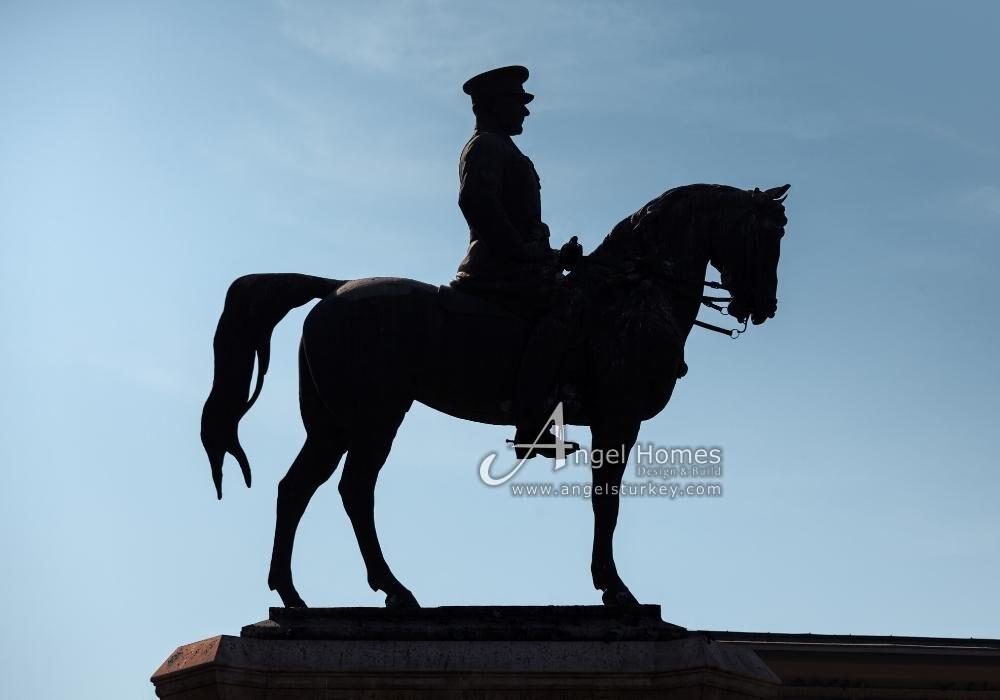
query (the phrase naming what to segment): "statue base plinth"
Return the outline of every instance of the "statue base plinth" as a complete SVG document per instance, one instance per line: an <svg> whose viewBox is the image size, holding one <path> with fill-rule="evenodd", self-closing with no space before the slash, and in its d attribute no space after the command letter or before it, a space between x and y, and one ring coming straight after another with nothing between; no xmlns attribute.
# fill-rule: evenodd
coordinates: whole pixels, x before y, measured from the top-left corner
<svg viewBox="0 0 1000 700"><path fill-rule="evenodd" d="M749 648L714 643L710 638L661 621L659 606L645 606L627 611L601 607L490 607L433 607L406 612L371 608L299 609L272 608L269 620L244 627L240 636L219 636L179 647L152 676L158 697L179 699L331 699L351 698L411 700L445 697L490 700L521 698L544 699L679 698L723 700L775 697L780 681Z"/></svg>

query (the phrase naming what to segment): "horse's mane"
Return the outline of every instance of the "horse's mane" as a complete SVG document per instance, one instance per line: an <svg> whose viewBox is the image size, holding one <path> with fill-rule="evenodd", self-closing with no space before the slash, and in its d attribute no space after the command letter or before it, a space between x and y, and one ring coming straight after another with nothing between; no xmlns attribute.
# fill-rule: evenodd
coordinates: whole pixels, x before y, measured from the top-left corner
<svg viewBox="0 0 1000 700"><path fill-rule="evenodd" d="M734 214L731 206L722 206L737 201L738 196L746 197L747 192L733 186L700 183L681 186L669 189L620 221L590 255L597 259L612 257L619 258L626 252L639 253L635 249L644 233L656 231L658 235L669 235L670 231L680 230L686 227L697 217L701 222L714 226Z"/></svg>

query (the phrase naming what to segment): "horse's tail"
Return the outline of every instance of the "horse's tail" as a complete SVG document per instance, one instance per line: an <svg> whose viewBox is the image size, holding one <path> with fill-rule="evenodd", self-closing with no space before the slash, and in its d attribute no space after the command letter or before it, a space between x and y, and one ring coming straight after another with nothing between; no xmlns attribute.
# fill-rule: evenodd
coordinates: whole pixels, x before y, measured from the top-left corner
<svg viewBox="0 0 1000 700"><path fill-rule="evenodd" d="M269 363L270 341L273 330L289 311L337 290L345 282L300 274L249 274L239 278L230 285L213 343L215 365L212 389L204 405L201 423L201 439L209 459L218 498L222 498L222 467L226 453L233 455L240 465L247 487L251 485L250 465L238 438L238 424L259 396ZM255 357L257 361L256 385L248 399Z"/></svg>

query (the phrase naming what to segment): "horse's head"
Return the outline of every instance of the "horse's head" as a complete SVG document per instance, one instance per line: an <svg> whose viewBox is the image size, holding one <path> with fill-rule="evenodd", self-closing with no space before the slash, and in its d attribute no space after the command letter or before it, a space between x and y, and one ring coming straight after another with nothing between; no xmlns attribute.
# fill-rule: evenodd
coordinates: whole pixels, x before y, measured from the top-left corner
<svg viewBox="0 0 1000 700"><path fill-rule="evenodd" d="M763 191L756 189L744 192L747 198L744 207L739 207L739 219L729 219L728 225L716 233L711 252L711 264L721 273L721 283L731 294L733 298L728 307L729 314L742 323L750 319L756 326L775 316L777 305L777 268L780 251L780 243L787 220L785 216L783 203L790 184Z"/></svg>

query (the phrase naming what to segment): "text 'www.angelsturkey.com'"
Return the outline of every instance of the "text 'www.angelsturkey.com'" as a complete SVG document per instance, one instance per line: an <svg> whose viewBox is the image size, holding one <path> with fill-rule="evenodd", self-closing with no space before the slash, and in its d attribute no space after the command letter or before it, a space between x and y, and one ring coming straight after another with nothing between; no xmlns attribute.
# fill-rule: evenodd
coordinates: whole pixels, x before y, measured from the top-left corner
<svg viewBox="0 0 1000 700"><path fill-rule="evenodd" d="M511 495L517 497L560 497L589 499L595 496L608 495L616 495L622 497L658 497L672 499L708 497L721 497L723 493L722 484L714 482L668 483L649 481L647 482L624 482L619 485L597 485L581 483L566 483L558 484L542 482L530 483L513 483L509 485Z"/></svg>

